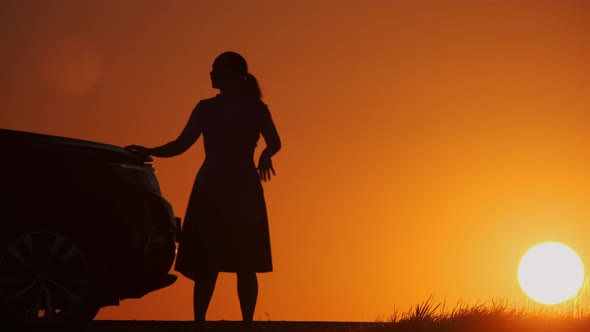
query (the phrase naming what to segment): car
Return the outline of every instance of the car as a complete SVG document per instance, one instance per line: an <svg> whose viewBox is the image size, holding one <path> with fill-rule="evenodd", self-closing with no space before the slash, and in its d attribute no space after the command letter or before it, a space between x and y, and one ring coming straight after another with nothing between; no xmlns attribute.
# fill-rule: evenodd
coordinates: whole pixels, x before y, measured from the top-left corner
<svg viewBox="0 0 590 332"><path fill-rule="evenodd" d="M175 217L171 205L162 195L151 157L133 152L117 146L84 140L9 129L0 129L1 173L0 230L0 317L3 326L24 326L28 331L35 328L75 326L92 320L102 307L119 304L121 300L142 297L148 293L171 285L178 277L169 273L175 257L180 228L180 219Z"/></svg>

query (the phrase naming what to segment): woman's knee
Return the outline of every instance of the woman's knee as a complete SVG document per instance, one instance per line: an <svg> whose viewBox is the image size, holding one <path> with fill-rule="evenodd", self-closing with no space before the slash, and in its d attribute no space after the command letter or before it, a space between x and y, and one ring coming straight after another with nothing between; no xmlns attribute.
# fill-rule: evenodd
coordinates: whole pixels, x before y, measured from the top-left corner
<svg viewBox="0 0 590 332"><path fill-rule="evenodd" d="M212 271L208 272L202 273L198 273L195 279L195 283L201 285L206 284L210 284L215 282L218 276L218 272Z"/></svg>
<svg viewBox="0 0 590 332"><path fill-rule="evenodd" d="M237 272L237 276L238 280L243 281L257 281L256 272L246 271L248 272Z"/></svg>

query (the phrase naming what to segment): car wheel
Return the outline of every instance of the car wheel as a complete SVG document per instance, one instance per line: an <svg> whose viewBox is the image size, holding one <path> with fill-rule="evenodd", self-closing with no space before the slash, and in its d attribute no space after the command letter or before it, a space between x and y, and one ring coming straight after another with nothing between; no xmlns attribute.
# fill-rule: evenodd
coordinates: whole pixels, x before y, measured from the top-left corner
<svg viewBox="0 0 590 332"><path fill-rule="evenodd" d="M89 267L85 256L76 243L61 234L53 232L33 232L24 235L12 241L0 255L0 304L5 317L9 317L13 324L35 327L50 327L65 326L72 322L79 322L80 316L89 311L95 314L99 309L88 305L89 275Z"/></svg>

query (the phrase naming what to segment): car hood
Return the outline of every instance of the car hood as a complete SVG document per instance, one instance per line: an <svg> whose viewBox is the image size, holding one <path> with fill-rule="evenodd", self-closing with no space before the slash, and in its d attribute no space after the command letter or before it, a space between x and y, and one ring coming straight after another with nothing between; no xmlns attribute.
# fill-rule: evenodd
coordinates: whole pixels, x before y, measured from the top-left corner
<svg viewBox="0 0 590 332"><path fill-rule="evenodd" d="M150 156L135 153L127 150L122 147L109 144L59 136L6 129L0 129L0 144L6 146L23 144L23 143L67 148L72 149L93 152L115 159L120 159L132 162L139 162L141 163L154 161Z"/></svg>

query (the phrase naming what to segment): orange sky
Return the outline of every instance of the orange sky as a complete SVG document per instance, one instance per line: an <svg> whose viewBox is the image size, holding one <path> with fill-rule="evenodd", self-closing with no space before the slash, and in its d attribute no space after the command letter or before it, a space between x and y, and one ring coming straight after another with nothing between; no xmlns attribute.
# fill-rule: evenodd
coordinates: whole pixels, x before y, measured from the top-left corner
<svg viewBox="0 0 590 332"><path fill-rule="evenodd" d="M493 298L521 298L515 272L520 258L529 246L548 240L562 241L576 250L587 265L590 260L590 166L589 147L590 67L590 3L583 1L325 1L69 1L8 1L1 11L0 127L82 138L119 145L138 144L154 146L176 138L197 101L214 95L208 75L214 57L227 49L242 52L259 81L284 143L274 161L278 176L265 186L270 222L275 272L259 276L260 292L255 319L371 321L425 300L431 294L452 304L460 299L472 303ZM98 319L192 319L192 284L183 277L173 286L101 311ZM170 200L178 216L183 216L193 180L204 155L201 140L183 156L155 161L164 195ZM221 275L207 318L240 320L234 275Z"/></svg>

